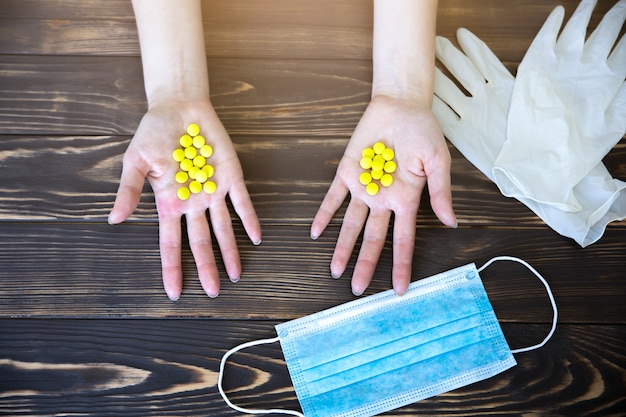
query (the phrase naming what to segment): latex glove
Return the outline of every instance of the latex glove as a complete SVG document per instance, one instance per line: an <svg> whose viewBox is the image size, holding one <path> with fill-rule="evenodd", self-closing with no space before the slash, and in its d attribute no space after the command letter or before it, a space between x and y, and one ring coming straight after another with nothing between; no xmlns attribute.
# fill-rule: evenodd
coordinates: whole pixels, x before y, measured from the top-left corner
<svg viewBox="0 0 626 417"><path fill-rule="evenodd" d="M551 13L529 48L518 69L508 120L507 138L494 164L494 175L502 193L507 196L530 198L540 203L547 203L563 210L575 212L583 208L573 189L602 159L626 132L626 42L623 36L612 53L610 53L626 17L626 0L619 1L604 17L589 39L585 42L587 26L596 2L595 0L583 0L557 39L564 15L564 7L558 7Z"/></svg>
<svg viewBox="0 0 626 417"><path fill-rule="evenodd" d="M467 96L437 68L435 76L435 95L433 109L439 120L444 134L470 162L494 182L492 167L506 139L508 112L515 81L513 77L492 52L487 45L466 29L460 29L456 35L465 54L457 49L447 39L439 37L436 42L436 53L438 58L471 95ZM581 210L575 213L562 211L551 205L545 204L520 196L516 197L558 233L571 238L584 247L598 240L602 235L607 224L615 220L623 220L626 216L626 183L613 178L601 162L570 191L581 204Z"/></svg>

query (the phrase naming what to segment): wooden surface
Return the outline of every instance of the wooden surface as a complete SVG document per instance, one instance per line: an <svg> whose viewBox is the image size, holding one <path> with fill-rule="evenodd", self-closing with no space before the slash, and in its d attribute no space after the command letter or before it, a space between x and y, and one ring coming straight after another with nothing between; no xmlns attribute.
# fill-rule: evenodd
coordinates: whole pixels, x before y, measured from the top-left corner
<svg viewBox="0 0 626 417"><path fill-rule="evenodd" d="M202 293L188 245L184 249L185 290L179 302L170 302L162 291L154 200L148 185L132 220L114 227L105 222L117 189L122 155L146 107L136 29L129 0L0 0L0 415L239 416L224 404L215 386L220 357L230 348L245 341L275 336L273 325L355 299L348 284L354 257L344 279L332 280L328 267L341 221L341 212L318 242L308 238L311 219L322 199L349 138L367 104L371 86L372 4L363 0L204 0L203 13L213 104L235 143L243 166L248 187L263 228L263 244L257 248L248 243L239 220L233 220L245 271L239 284L231 284L223 273L222 293L212 300ZM542 350L516 355L518 366L491 379L388 413L392 415L622 415L626 409L626 223L612 223L599 243L584 249L548 228L522 204L506 198L451 146L454 206L461 226L455 231L440 226L425 197L419 212L413 270L415 279L503 254L525 258L550 281L559 307L559 326L553 339ZM460 25L469 28L486 41L512 71L556 1L440 0L438 33L451 38ZM543 287L518 265L496 264L481 275L510 345L517 347L539 342L549 328L550 311ZM278 344L234 355L225 382L235 404L251 407L299 408ZM389 238L368 295L389 288L392 252ZM626 179L626 140L622 140L604 160L614 177ZM592 28L615 1L600 1L592 20ZM564 0L569 17L577 2Z"/></svg>

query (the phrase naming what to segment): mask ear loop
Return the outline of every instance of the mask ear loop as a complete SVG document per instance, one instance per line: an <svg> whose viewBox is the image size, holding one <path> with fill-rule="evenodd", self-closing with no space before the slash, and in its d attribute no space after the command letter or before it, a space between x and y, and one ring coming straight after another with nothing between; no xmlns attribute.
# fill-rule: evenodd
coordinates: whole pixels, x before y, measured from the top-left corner
<svg viewBox="0 0 626 417"><path fill-rule="evenodd" d="M248 414L282 414L291 415L299 417L305 417L302 413L290 410L272 409L267 410L257 409L247 409L234 405L228 398L222 386L225 366L227 359L233 354L243 349L257 345L274 343L279 341L279 337L275 337L277 338L263 339L244 343L229 350L223 357L220 364L218 379L218 389L222 397L228 406L237 411Z"/></svg>
<svg viewBox="0 0 626 417"><path fill-rule="evenodd" d="M543 347L553 335L556 329L557 324L558 312L555 300L551 289L546 279L529 264L525 261L516 257L504 256L499 256L493 258L478 269L479 273L488 267L488 266L497 261L512 261L517 262L527 267L532 273L538 277L545 287L551 303L553 311L552 327L549 333L541 343L529 347L512 350L511 353L520 353L530 351Z"/></svg>

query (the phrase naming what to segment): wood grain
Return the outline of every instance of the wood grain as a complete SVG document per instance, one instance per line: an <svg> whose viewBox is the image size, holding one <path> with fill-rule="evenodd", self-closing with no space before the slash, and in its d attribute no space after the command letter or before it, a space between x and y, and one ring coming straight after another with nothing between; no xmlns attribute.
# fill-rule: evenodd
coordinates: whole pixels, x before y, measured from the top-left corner
<svg viewBox="0 0 626 417"><path fill-rule="evenodd" d="M229 349L246 341L275 336L272 321L141 320L1 320L0 325L0 411L6 415L27 414L33 416L56 414L186 416L193 415L230 416L239 415L225 405L216 388L220 357ZM391 416L422 415L452 416L465 415L619 415L625 406L626 358L621 344L626 338L626 326L590 325L562 325L544 350L515 355L519 365L499 375L454 391L384 414ZM247 407L299 409L279 345L275 344L252 348L233 355L226 368L224 386L234 404ZM504 332L511 346L524 346L533 338L543 338L545 326L525 324L503 324ZM598 341L602 341L602 352L597 349Z"/></svg>

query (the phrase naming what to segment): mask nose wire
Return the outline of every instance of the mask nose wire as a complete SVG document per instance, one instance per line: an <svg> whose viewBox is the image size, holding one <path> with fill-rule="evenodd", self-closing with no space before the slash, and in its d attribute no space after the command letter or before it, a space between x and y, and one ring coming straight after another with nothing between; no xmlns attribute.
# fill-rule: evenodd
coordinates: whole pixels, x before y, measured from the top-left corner
<svg viewBox="0 0 626 417"><path fill-rule="evenodd" d="M542 282L545 287L552 306L553 312L552 326L550 331L543 341L538 344L528 347L511 350L512 353L521 353L537 349L543 347L553 335L556 329L558 316L558 311L552 291L546 279L527 262L519 258L508 256L499 256L491 259L478 269L479 273L496 261L511 261L520 263L529 269Z"/></svg>
<svg viewBox="0 0 626 417"><path fill-rule="evenodd" d="M226 361L231 355L243 349L258 345L275 343L279 341L279 337L257 340L248 342L238 345L226 352L222 358L220 365L217 386L222 397L228 406L237 411L248 414L282 414L291 415L299 417L305 417L302 413L290 410L274 409L263 410L261 409L248 409L237 406L230 401L225 392L222 385Z"/></svg>

